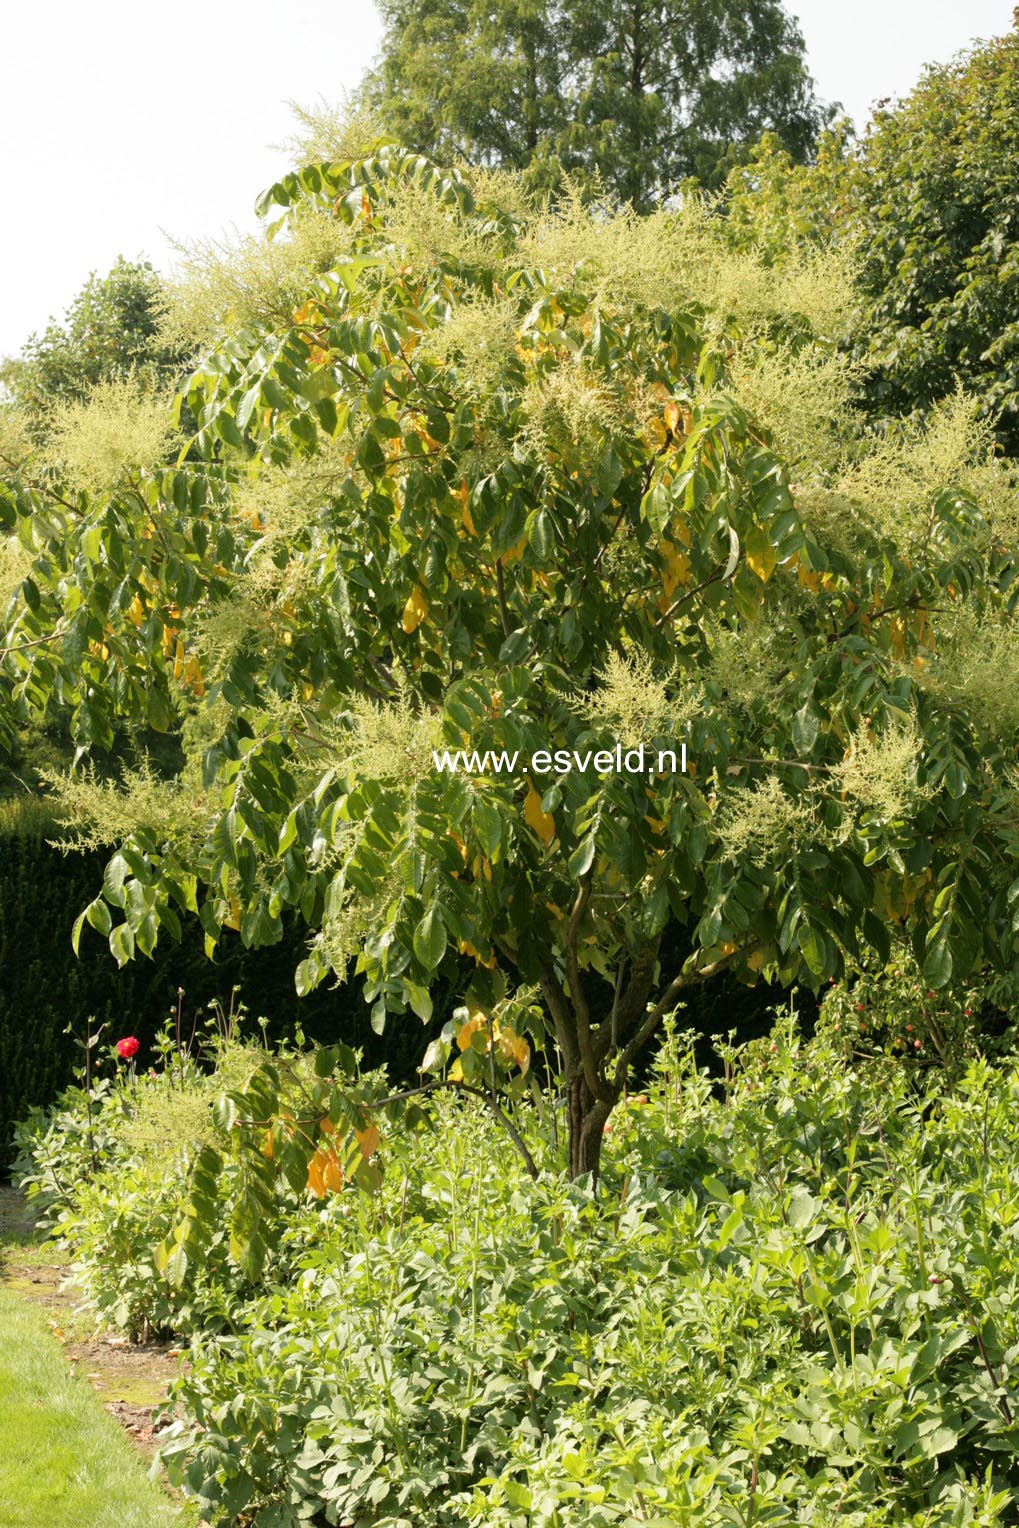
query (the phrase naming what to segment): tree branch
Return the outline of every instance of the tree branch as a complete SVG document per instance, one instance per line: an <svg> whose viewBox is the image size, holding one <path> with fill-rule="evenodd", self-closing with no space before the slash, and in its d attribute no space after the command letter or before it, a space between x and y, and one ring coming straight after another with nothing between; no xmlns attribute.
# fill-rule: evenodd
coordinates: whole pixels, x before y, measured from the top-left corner
<svg viewBox="0 0 1019 1528"><path fill-rule="evenodd" d="M599 1076L598 1065L592 1042L589 1004L584 990L579 968L578 945L580 926L591 897L593 873L590 869L580 880L568 927L566 941L566 960L568 984L575 1018L580 1062L587 1085L594 1097L607 1101L609 1096L604 1084Z"/></svg>
<svg viewBox="0 0 1019 1528"><path fill-rule="evenodd" d="M615 1012L615 1025L611 1040L613 1048L618 1049L626 1043L645 1012L657 962L660 939L647 940L634 959L628 983Z"/></svg>
<svg viewBox="0 0 1019 1528"><path fill-rule="evenodd" d="M673 979L656 1005L637 1032L620 1053L613 1076L613 1085L617 1091L621 1090L630 1064L648 1042L668 1012L674 1007L679 995L686 987L698 984L716 974L730 963L732 956L728 955L704 968L686 967Z"/></svg>
<svg viewBox="0 0 1019 1528"><path fill-rule="evenodd" d="M682 596L678 597L658 619L654 624L656 629L669 620L682 605L724 577L725 569L721 563L712 574L703 582L684 592Z"/></svg>
<svg viewBox="0 0 1019 1528"><path fill-rule="evenodd" d="M62 629L59 628L50 634L7 647L0 648L0 658L32 648L62 639L67 633L66 628Z"/></svg>
<svg viewBox="0 0 1019 1528"><path fill-rule="evenodd" d="M558 1044L564 1058L568 1071L575 1071L580 1061L574 1030L571 1021L571 1014L561 986L553 970L549 968L542 971L539 979L544 999L554 1022Z"/></svg>

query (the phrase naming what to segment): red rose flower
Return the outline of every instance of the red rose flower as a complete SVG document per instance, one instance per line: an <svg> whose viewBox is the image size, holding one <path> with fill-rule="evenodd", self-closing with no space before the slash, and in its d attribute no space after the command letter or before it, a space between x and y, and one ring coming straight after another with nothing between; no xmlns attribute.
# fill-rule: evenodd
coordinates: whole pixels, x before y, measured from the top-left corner
<svg viewBox="0 0 1019 1528"><path fill-rule="evenodd" d="M128 1036L120 1039L116 1044L116 1051L121 1060L131 1060L138 1052L141 1044L135 1036Z"/></svg>

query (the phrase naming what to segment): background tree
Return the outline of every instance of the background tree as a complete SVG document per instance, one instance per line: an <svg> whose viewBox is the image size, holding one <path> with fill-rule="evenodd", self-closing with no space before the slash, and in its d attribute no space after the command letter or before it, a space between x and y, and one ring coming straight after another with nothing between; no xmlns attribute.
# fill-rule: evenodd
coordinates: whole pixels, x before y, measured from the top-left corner
<svg viewBox="0 0 1019 1528"><path fill-rule="evenodd" d="M179 378L187 358L177 346L163 342L159 330L163 284L151 264L126 261L121 257L104 277L93 273L73 300L63 320L51 322L41 335L31 335L19 357L5 359L0 367L0 383L21 412L31 420L37 430L44 430L56 407L83 401L96 385L133 377L155 391Z"/></svg>
<svg viewBox="0 0 1019 1528"><path fill-rule="evenodd" d="M960 384L977 398L1009 455L1019 452L1019 241L1014 192L1019 163L1019 35L1015 30L944 65L931 66L906 100L881 106L864 140L850 149L842 135L823 145L817 164L800 168L773 138L747 167L734 172L729 185L728 209L733 236L754 246L764 240L780 262L791 247L790 233L818 242L844 241L861 251L861 302L848 342L861 364L859 398L866 410L880 415L920 413Z"/></svg>
<svg viewBox="0 0 1019 1528"><path fill-rule="evenodd" d="M713 187L729 167L767 129L775 132L797 160L806 157L828 112L817 103L804 60L804 42L796 24L777 0L628 0L614 7L588 3L563 5L549 0L500 0L494 7L469 0L383 0L384 35L381 62L364 87L367 97L401 140L429 153L528 170L532 183L552 185L563 169L597 173L609 193L643 210L690 175Z"/></svg>
<svg viewBox="0 0 1019 1528"><path fill-rule="evenodd" d="M390 1013L431 1014L430 984L466 960L475 967L450 1082L485 1087L496 1062L520 1077L543 1034L554 1037L566 1076L572 1172L597 1170L603 1127L638 1058L672 1008L719 972L818 985L896 936L909 939L931 986L1014 958L1016 775L1015 491L961 402L880 443L856 433L845 363L829 345L848 298L843 265L727 259L720 222L696 204L644 218L532 213L515 182L480 176L479 201L464 177L389 147L364 160L310 166L274 187L263 202L298 229L322 219L344 247L331 271L315 270L285 323L244 322L214 342L186 391L203 460L129 470L104 493L11 485L7 513L36 551L7 639L7 676L26 713L66 708L80 750L102 746L123 714L182 729L185 756L172 787L138 777L124 794L82 777L64 788L68 812L120 844L86 918L124 962L199 911L211 948L226 925L252 945L276 941L292 907L317 931L297 977L302 991L355 962L379 1027ZM436 768L434 749L516 750L531 772ZM594 755L619 743L650 747L649 769L631 774ZM589 764L557 777L533 755L575 749ZM690 929L690 955L671 960L662 935L671 918ZM657 768L657 753L685 743L690 769Z"/></svg>

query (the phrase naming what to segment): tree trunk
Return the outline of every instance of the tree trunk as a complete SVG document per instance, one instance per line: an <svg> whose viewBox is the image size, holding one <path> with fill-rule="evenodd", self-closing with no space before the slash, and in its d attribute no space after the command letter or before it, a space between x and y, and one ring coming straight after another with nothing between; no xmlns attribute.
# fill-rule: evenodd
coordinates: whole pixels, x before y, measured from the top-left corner
<svg viewBox="0 0 1019 1528"><path fill-rule="evenodd" d="M595 1098L581 1073L569 1078L567 1085L570 1173L574 1179L589 1173L593 1174L593 1180L597 1182L605 1126L612 1109L611 1103Z"/></svg>

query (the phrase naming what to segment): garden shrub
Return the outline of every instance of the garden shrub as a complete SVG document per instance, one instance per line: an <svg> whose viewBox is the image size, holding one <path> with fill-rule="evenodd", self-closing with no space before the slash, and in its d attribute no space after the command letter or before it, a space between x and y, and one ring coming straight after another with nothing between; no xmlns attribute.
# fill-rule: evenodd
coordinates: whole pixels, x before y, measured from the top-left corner
<svg viewBox="0 0 1019 1528"><path fill-rule="evenodd" d="M960 1076L977 1055L1006 1053L1014 1043L1015 1029L1009 1013L1014 991L1012 977L998 978L979 986L953 983L937 992L929 986L911 953L901 947L886 966L873 959L848 982L831 984L823 999L822 1026L832 1044L846 1057L882 1054L900 1059L946 1081Z"/></svg>
<svg viewBox="0 0 1019 1528"><path fill-rule="evenodd" d="M281 1186L265 1269L257 1281L242 1277L230 1249L231 1176L221 1178L223 1237L175 1289L154 1249L185 1202L185 1162L201 1137L221 1129L211 1098L259 1062L259 1050L225 1049L218 1080L192 1072L181 1090L171 1071L102 1089L97 1122L104 1164L57 1214L91 1294L108 1320L194 1332L191 1367L178 1383L162 1451L168 1468L214 1523L279 1528L304 1522L553 1528L553 1524L686 1524L712 1528L739 1523L990 1525L1008 1522L1019 1492L1014 1368L1019 1347L1019 1183L1019 1061L972 1059L957 1079L881 1051L853 1061L826 1020L814 1041L802 1042L787 1019L768 1038L726 1052L720 1084L666 1045L647 1093L631 1097L610 1122L602 1189L565 1180L557 1111L517 1110L542 1172L532 1182L500 1126L469 1100L435 1104L431 1130L385 1135L379 1191L312 1194ZM68 1094L61 1110L21 1134L39 1192L60 1153L82 1166L81 1094Z"/></svg>
<svg viewBox="0 0 1019 1528"><path fill-rule="evenodd" d="M878 1039L862 1056L835 1026L856 993L835 992L815 1038L804 1042L788 1014L765 1039L722 1048L723 1076L714 1082L674 1038L662 1048L646 1093L631 1096L609 1122L601 1188L566 1180L559 1112L518 1103L516 1117L542 1170L532 1182L504 1131L475 1101L443 1097L429 1108L430 1128L384 1134L378 1190L308 1193L278 1181L263 1270L243 1275L230 1236L241 1156L218 1178L218 1228L207 1253L176 1284L155 1250L188 1205L188 1168L201 1144L220 1139L230 1119L213 1101L266 1062L262 1048L220 1041L215 1075L170 1058L162 1071L99 1081L88 1110L80 1087L20 1128L22 1174L76 1258L80 1276L103 1317L134 1332L191 1332L191 1362L172 1398L162 1445L165 1465L213 1523L293 1528L302 1523L520 1528L651 1523L707 1528L766 1522L881 1528L891 1522L941 1528L1011 1523L1019 1496L1019 1252L1013 1230L1019 1223L1019 1059L1011 1052L945 1070ZM899 1002L927 1001L898 970ZM903 1029L889 1009L884 1040Z"/></svg>
<svg viewBox="0 0 1019 1528"><path fill-rule="evenodd" d="M217 1186L217 1223L203 1259L192 1261L180 1278L166 1277L157 1251L187 1211L193 1169L203 1145L224 1144L225 1132L215 1106L224 1089L241 1085L267 1058L263 1047L219 1036L209 1046L213 1064L205 1070L192 1058L165 1047L161 1066L139 1074L122 1066L118 1077L102 1076L88 1091L79 1084L66 1089L49 1109L34 1108L14 1129L19 1152L14 1165L15 1181L28 1195L39 1220L73 1249L77 1276L101 1320L139 1339L203 1330L230 1330L257 1286L231 1253L237 1188L244 1163L231 1164ZM273 1224L265 1226L270 1252L260 1284L289 1279L292 1238L287 1226L300 1207L299 1196L279 1177L272 1208Z"/></svg>
<svg viewBox="0 0 1019 1528"><path fill-rule="evenodd" d="M925 1123L908 1069L883 1059L848 1071L819 1043L802 1050L787 1032L733 1057L723 1098L694 1073L632 1101L613 1131L610 1186L602 1198L554 1173L526 1180L496 1127L468 1108L443 1111L438 1138L394 1144L384 1190L375 1200L342 1194L312 1214L328 1230L299 1262L299 1278L257 1301L238 1335L200 1340L176 1394L186 1413L162 1451L169 1468L219 1524L247 1511L261 1528L315 1521L396 1525L668 1524L704 1528L740 1523L986 1525L1002 1523L1019 1481L1012 1372L1019 1346L1019 1254L1000 1228L1019 1221L1015 1176L1019 1069L977 1062Z"/></svg>

